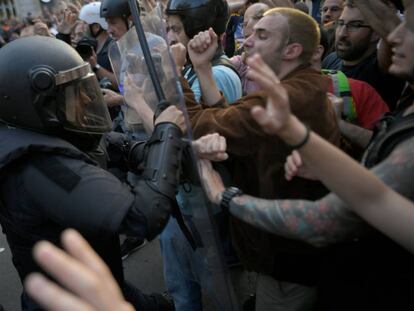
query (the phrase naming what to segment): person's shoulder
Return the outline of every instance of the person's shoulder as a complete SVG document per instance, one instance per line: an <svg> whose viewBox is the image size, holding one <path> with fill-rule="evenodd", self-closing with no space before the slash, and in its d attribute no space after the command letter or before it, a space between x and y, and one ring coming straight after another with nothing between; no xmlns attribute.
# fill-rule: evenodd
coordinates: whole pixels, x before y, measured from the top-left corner
<svg viewBox="0 0 414 311"><path fill-rule="evenodd" d="M284 84L294 83L298 82L305 83L310 83L312 84L320 80L321 81L329 80L329 78L320 71L310 67L307 67L303 68L299 68L295 70L289 74L284 78L280 81Z"/></svg>
<svg viewBox="0 0 414 311"><path fill-rule="evenodd" d="M236 77L239 81L239 77L237 74L235 70L237 70L235 68L233 69L228 66L221 64L217 65L212 67L213 75L215 79L223 77L228 77L236 79Z"/></svg>
<svg viewBox="0 0 414 311"><path fill-rule="evenodd" d="M326 56L322 62L322 68L327 69L339 69L342 63L342 61L338 56L336 52L333 52Z"/></svg>
<svg viewBox="0 0 414 311"><path fill-rule="evenodd" d="M351 90L364 90L372 92L372 91L375 92L377 91L368 83L364 81L351 78L348 78L349 83Z"/></svg>
<svg viewBox="0 0 414 311"><path fill-rule="evenodd" d="M226 83L236 84L241 86L240 78L237 72L237 70L232 62L228 57L224 56L222 56L219 62L212 67L213 76L216 82L226 81Z"/></svg>

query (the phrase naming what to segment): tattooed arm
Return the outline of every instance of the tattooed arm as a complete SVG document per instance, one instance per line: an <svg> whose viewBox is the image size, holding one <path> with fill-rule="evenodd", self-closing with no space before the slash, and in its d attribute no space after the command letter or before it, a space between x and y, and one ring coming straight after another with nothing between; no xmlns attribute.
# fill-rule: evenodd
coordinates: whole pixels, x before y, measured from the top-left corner
<svg viewBox="0 0 414 311"><path fill-rule="evenodd" d="M245 196L235 197L230 204L230 211L232 215L252 225L272 233L294 239L299 239L317 246L324 246L363 235L369 227L352 211L356 212L368 222L407 247L413 250L414 222L414 209L413 205L375 179L367 184L356 174L353 186L349 187L349 193L344 193L348 185L344 182L342 178L338 178L338 193L347 198L348 205L335 194L330 194L321 200L314 202L302 200L266 200ZM385 184L400 194L412 200L414 199L414 190L412 183L414 172L414 137L401 143L387 159L371 171ZM334 179L334 174L330 173L330 179ZM332 186L331 182L326 182L327 186ZM357 180L359 185L354 185ZM372 176L367 176L370 180Z"/></svg>
<svg viewBox="0 0 414 311"><path fill-rule="evenodd" d="M414 189L411 184L414 173L414 138L410 138L399 144L387 158L370 172L354 161L345 154L312 132L307 141L305 126L290 113L288 102L283 96L283 89L277 81L270 82L268 91L271 95L266 110L260 107L255 108L252 112L255 118L267 132L277 134L289 144L296 145L303 141L299 151L308 167L313 168L315 173L330 189L338 194L343 200L332 194L314 203L306 201L270 201L244 196L233 199L230 205L230 213L248 223L278 235L301 240L320 246L342 241L346 239L363 235L370 228L352 214L351 208L371 224L411 250L414 250L414 205L395 192L414 200ZM219 199L220 195L210 195L211 198ZM260 58L255 59L260 66Z"/></svg>
<svg viewBox="0 0 414 311"><path fill-rule="evenodd" d="M335 194L331 194L316 202L301 200L265 200L244 195L233 199L230 204L230 213L241 220L263 230L276 235L299 240L306 242L318 247L326 246L337 242L351 239L356 237L368 228L362 220L344 205L344 204Z"/></svg>

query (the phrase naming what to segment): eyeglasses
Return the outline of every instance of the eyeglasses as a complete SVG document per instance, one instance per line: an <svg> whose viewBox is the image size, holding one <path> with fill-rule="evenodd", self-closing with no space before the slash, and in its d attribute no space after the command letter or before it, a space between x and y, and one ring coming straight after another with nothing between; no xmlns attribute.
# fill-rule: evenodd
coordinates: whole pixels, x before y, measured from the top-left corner
<svg viewBox="0 0 414 311"><path fill-rule="evenodd" d="M351 21L347 23L344 22L346 21L341 20L337 20L335 23L335 27L338 29L344 27L345 27L347 32L355 32L362 28L371 28L371 26L363 23L359 21Z"/></svg>

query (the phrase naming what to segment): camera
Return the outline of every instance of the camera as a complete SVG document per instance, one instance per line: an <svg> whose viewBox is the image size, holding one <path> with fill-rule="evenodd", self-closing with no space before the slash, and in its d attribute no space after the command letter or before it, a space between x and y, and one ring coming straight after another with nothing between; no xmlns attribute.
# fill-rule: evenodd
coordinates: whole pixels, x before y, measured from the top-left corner
<svg viewBox="0 0 414 311"><path fill-rule="evenodd" d="M108 78L104 77L105 78L100 79L99 84L100 88L106 89L110 89L116 91L110 80Z"/></svg>
<svg viewBox="0 0 414 311"><path fill-rule="evenodd" d="M76 49L77 51L84 61L88 61L91 56L92 58L94 50L96 53L97 45L97 40L93 38L87 37L83 37L77 44Z"/></svg>

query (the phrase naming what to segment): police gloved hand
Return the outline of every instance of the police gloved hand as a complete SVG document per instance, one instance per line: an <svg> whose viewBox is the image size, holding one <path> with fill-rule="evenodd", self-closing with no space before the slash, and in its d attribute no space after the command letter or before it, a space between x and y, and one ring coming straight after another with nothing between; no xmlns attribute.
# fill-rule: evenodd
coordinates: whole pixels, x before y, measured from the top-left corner
<svg viewBox="0 0 414 311"><path fill-rule="evenodd" d="M130 145L129 140L126 136L125 134L117 132L112 131L110 132L105 134L106 148L107 146L108 151L110 151L115 154L120 154L118 155L125 157L123 156L129 155L128 154L130 150Z"/></svg>
<svg viewBox="0 0 414 311"><path fill-rule="evenodd" d="M180 129L184 134L186 132L187 128L183 112L173 105L171 105L161 113L155 121L155 125L167 122L173 123L180 128Z"/></svg>
<svg viewBox="0 0 414 311"><path fill-rule="evenodd" d="M109 157L108 162L108 167L115 167L125 172L129 170L133 171L138 169L140 162L142 162L144 154L143 151L137 152L132 153L131 150L135 148L139 145L144 145L146 142L136 142L131 140L124 134L113 131L105 134L106 149Z"/></svg>

